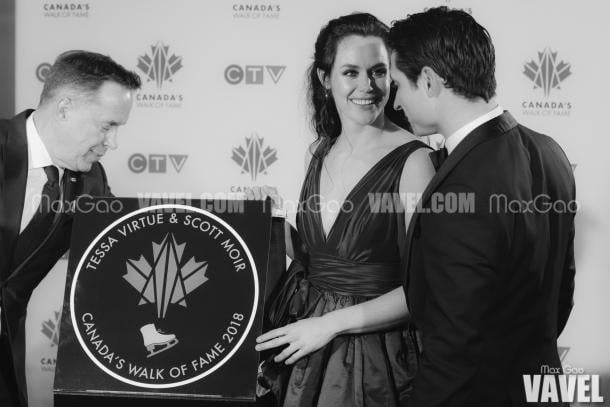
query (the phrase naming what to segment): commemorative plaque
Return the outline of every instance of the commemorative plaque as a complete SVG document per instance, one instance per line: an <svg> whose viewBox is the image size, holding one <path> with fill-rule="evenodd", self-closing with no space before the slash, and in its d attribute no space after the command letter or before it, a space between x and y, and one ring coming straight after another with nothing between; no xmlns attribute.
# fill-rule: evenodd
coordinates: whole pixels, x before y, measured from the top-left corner
<svg viewBox="0 0 610 407"><path fill-rule="evenodd" d="M240 403L254 403L258 357L254 349L254 338L261 333L262 307L269 252L271 219L269 202L249 201L220 205L204 201L183 205L171 204L142 207L133 199L94 199L91 204L112 210L97 210L87 214L76 213L63 312L55 384L55 404L59 406L80 404L113 395L133 403L144 396L149 407L152 399L196 400L200 402L229 401ZM214 208L233 209L218 212Z"/></svg>

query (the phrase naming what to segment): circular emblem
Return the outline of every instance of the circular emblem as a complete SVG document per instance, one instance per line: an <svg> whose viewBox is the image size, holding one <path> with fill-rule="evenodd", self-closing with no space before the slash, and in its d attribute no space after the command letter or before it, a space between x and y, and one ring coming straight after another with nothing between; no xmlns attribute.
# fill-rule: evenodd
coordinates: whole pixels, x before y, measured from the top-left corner
<svg viewBox="0 0 610 407"><path fill-rule="evenodd" d="M169 204L149 207L129 213L105 228L86 249L76 268L70 294L72 323L81 347L92 361L107 374L130 385L149 388L171 388L194 382L214 372L230 359L243 343L254 321L259 293L258 275L252 256L243 240L230 225L207 211L184 205Z"/></svg>

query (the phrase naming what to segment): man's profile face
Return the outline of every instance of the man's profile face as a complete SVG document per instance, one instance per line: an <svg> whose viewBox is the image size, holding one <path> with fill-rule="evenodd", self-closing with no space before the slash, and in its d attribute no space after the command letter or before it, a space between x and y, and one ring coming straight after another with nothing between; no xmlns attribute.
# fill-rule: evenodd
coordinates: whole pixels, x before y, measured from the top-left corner
<svg viewBox="0 0 610 407"><path fill-rule="evenodd" d="M428 96L424 85L420 79L417 83L413 83L398 67L396 63L396 52L392 52L391 59L391 67L390 71L392 79L397 88L396 96L394 104L394 109L403 111L412 126L414 134L418 136L423 136L436 133L434 122L434 113L432 101Z"/></svg>
<svg viewBox="0 0 610 407"><path fill-rule="evenodd" d="M85 172L89 171L93 163L100 160L108 149L113 149L117 148L116 138L118 126L123 125L127 122L133 102L133 96L132 91L112 81L106 81L94 94L72 100L66 112L66 116L62 128L59 164L74 171Z"/></svg>

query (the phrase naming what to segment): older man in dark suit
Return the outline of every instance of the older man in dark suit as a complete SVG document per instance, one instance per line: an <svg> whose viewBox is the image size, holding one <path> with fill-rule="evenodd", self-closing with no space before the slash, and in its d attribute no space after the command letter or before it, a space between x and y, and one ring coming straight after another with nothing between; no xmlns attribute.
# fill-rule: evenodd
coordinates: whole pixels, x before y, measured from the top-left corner
<svg viewBox="0 0 610 407"><path fill-rule="evenodd" d="M573 252L575 198L575 185L571 167L564 153L554 140L520 125L495 102L495 60L494 49L488 32L467 13L443 7L412 15L394 24L390 34L392 53L391 75L398 87L395 107L403 109L418 135L439 133L445 137L445 148L434 154L439 168L423 195L420 210L413 216L408 235L406 294L413 321L421 333L422 353L409 407L459 406L521 406L526 404L523 375L544 373L543 366L560 368L556 341L571 311L575 270ZM463 206L453 205L451 201L462 198Z"/></svg>
<svg viewBox="0 0 610 407"><path fill-rule="evenodd" d="M109 57L85 51L69 51L59 56L48 74L38 108L34 110L26 110L10 120L0 120L0 305L1 309L0 340L0 406L5 407L27 406L27 392L25 374L25 324L27 305L33 290L68 248L72 223L68 204L83 195L98 196L111 195L103 167L98 161L108 149L116 148L116 129L127 122L133 102L133 92L140 87L140 79L135 73L127 71Z"/></svg>

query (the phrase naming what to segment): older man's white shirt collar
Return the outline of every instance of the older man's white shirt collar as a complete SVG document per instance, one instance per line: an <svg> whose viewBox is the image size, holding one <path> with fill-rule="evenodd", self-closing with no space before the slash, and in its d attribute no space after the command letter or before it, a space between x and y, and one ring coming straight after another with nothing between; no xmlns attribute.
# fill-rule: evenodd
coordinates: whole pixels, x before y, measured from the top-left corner
<svg viewBox="0 0 610 407"><path fill-rule="evenodd" d="M475 129L481 125L499 116L503 113L503 109L498 104L494 109L470 122L465 125L453 133L448 137L446 139L445 145L449 154L453 151L458 144L470 133Z"/></svg>
<svg viewBox="0 0 610 407"><path fill-rule="evenodd" d="M28 147L28 168L30 169L43 168L53 164L52 160L35 126L33 118L33 113L26 119L26 132Z"/></svg>

